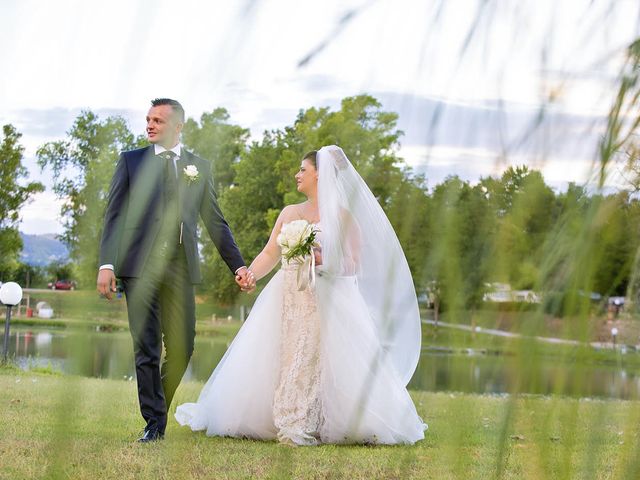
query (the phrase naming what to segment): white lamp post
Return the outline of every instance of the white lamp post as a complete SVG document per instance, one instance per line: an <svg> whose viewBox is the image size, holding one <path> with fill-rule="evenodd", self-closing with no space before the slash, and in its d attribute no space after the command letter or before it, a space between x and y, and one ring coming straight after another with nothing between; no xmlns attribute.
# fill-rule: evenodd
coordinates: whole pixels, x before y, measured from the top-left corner
<svg viewBox="0 0 640 480"><path fill-rule="evenodd" d="M16 282L6 282L0 288L0 302L7 306L7 310L4 333L3 357L5 362L7 361L8 351L9 332L12 307L19 305L22 299L22 289Z"/></svg>
<svg viewBox="0 0 640 480"><path fill-rule="evenodd" d="M616 346L617 340L618 330L615 326L611 329L611 333L614 347Z"/></svg>

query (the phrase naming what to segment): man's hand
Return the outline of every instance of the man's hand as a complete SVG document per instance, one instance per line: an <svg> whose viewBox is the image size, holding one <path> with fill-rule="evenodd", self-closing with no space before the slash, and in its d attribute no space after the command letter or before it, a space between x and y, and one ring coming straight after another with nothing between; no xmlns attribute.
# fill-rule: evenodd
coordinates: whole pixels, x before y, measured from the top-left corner
<svg viewBox="0 0 640 480"><path fill-rule="evenodd" d="M97 289L100 295L110 300L112 299L112 293L116 293L116 278L113 270L104 268L99 271L97 281Z"/></svg>
<svg viewBox="0 0 640 480"><path fill-rule="evenodd" d="M256 285L256 280L254 274L247 267L243 267L237 271L235 279L242 291L248 293L254 290Z"/></svg>

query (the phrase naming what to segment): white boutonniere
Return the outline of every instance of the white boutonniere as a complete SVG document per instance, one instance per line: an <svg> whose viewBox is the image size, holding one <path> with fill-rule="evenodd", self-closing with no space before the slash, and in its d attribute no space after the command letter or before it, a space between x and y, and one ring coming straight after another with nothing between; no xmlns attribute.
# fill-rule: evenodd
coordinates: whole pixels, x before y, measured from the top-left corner
<svg viewBox="0 0 640 480"><path fill-rule="evenodd" d="M198 180L199 176L199 172L196 166L194 165L187 165L183 170L184 174L186 178L190 184L193 183Z"/></svg>

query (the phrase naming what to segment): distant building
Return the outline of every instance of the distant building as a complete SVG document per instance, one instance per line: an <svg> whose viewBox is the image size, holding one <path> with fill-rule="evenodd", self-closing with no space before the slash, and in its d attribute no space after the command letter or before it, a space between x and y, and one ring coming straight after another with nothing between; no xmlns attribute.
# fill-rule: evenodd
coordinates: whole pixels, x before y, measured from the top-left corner
<svg viewBox="0 0 640 480"><path fill-rule="evenodd" d="M487 291L483 296L483 301L497 303L541 303L541 295L533 290L512 290L511 285L504 283L495 282L485 284Z"/></svg>

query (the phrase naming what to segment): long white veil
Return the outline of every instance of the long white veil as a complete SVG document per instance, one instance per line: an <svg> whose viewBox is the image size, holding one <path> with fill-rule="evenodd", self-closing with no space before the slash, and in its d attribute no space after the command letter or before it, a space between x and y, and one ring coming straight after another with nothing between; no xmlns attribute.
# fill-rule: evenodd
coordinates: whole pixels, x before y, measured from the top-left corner
<svg viewBox="0 0 640 480"><path fill-rule="evenodd" d="M321 222L323 270L327 276L357 275L358 287L368 307L386 354L393 364L405 385L409 382L418 363L421 345L421 327L418 306L413 281L406 259L396 235L388 219L369 188L350 162L340 147L333 145L320 148L317 155L318 181L318 198Z"/></svg>

